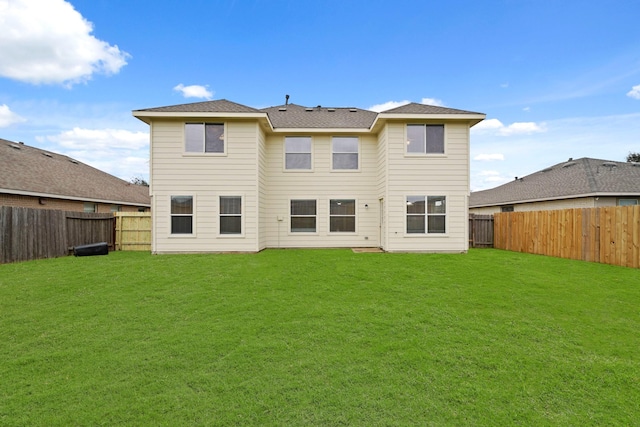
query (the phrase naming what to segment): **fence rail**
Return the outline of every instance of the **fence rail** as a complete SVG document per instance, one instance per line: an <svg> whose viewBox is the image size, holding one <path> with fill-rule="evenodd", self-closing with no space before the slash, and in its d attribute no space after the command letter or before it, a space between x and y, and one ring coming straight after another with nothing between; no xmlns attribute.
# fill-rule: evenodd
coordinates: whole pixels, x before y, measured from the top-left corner
<svg viewBox="0 0 640 427"><path fill-rule="evenodd" d="M494 213L494 247L500 249L617 265L636 268L640 268L640 206L608 207L543 211Z"/></svg>
<svg viewBox="0 0 640 427"><path fill-rule="evenodd" d="M114 216L109 213L86 213L4 206L0 206L0 263L6 263L36 259L57 257L67 255L70 249L75 246L100 242L107 242L110 248L114 249Z"/></svg>

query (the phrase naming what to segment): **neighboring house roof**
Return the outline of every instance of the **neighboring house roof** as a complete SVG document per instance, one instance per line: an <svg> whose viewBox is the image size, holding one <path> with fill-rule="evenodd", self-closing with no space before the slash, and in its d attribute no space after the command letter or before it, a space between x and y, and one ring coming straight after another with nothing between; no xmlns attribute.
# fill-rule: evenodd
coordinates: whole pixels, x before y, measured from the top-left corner
<svg viewBox="0 0 640 427"><path fill-rule="evenodd" d="M589 158L582 158L560 163L492 189L474 192L471 193L469 207L477 207L562 199L593 196L634 195L640 195L640 163L619 162Z"/></svg>
<svg viewBox="0 0 640 427"><path fill-rule="evenodd" d="M469 120L472 126L476 124L485 118L485 114L443 107L412 103L378 113L368 110L350 107L307 107L289 103L282 105L257 109L223 99L217 100L137 110L132 111L134 116L147 123L154 117L178 117L191 118L195 117L216 119L228 117L243 118L257 118L262 121L265 126L274 129L310 129L362 129L371 130L376 128L383 121L387 119L394 120L402 115L416 119L450 119Z"/></svg>
<svg viewBox="0 0 640 427"><path fill-rule="evenodd" d="M262 109L261 111L266 112L274 128L359 128L366 129L370 128L377 116L375 112L356 108L313 107L306 107L294 104L286 104Z"/></svg>
<svg viewBox="0 0 640 427"><path fill-rule="evenodd" d="M4 193L28 195L76 200L142 206L150 206L149 187L135 185L99 170L69 157L11 141L0 139L0 193Z"/></svg>

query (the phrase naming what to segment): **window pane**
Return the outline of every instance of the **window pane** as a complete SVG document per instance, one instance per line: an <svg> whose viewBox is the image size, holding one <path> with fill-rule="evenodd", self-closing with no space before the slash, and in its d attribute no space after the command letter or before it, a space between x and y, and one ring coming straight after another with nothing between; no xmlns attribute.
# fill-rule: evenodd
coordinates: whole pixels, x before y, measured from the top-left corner
<svg viewBox="0 0 640 427"><path fill-rule="evenodd" d="M241 234L241 216L220 216L220 234Z"/></svg>
<svg viewBox="0 0 640 427"><path fill-rule="evenodd" d="M203 152L204 125L201 123L186 123L185 126L185 152Z"/></svg>
<svg viewBox="0 0 640 427"><path fill-rule="evenodd" d="M316 200L291 200L291 216L300 215L316 215Z"/></svg>
<svg viewBox="0 0 640 427"><path fill-rule="evenodd" d="M445 215L434 215L428 217L428 233L445 233Z"/></svg>
<svg viewBox="0 0 640 427"><path fill-rule="evenodd" d="M407 233L425 233L425 217L422 215L407 215Z"/></svg>
<svg viewBox="0 0 640 427"><path fill-rule="evenodd" d="M241 203L242 199L238 196L220 196L220 214L224 214L239 215L242 213Z"/></svg>
<svg viewBox="0 0 640 427"><path fill-rule="evenodd" d="M193 202L191 196L171 196L171 214L193 214Z"/></svg>
<svg viewBox="0 0 640 427"><path fill-rule="evenodd" d="M311 154L286 154L285 161L285 169L311 169Z"/></svg>
<svg viewBox="0 0 640 427"><path fill-rule="evenodd" d="M426 153L444 153L444 125L426 125Z"/></svg>
<svg viewBox="0 0 640 427"><path fill-rule="evenodd" d="M619 202L619 206L631 206L638 205L638 199L620 199Z"/></svg>
<svg viewBox="0 0 640 427"><path fill-rule="evenodd" d="M425 201L423 196L407 196L407 213L412 214L425 214Z"/></svg>
<svg viewBox="0 0 640 427"><path fill-rule="evenodd" d="M338 199L334 200L330 200L330 215L355 215L355 200L345 200Z"/></svg>
<svg viewBox="0 0 640 427"><path fill-rule="evenodd" d="M171 216L171 234L192 234L192 216Z"/></svg>
<svg viewBox="0 0 640 427"><path fill-rule="evenodd" d="M358 153L358 137L333 137L332 142L333 148L333 153Z"/></svg>
<svg viewBox="0 0 640 427"><path fill-rule="evenodd" d="M222 153L224 152L224 124L206 124L205 129L205 152Z"/></svg>
<svg viewBox="0 0 640 427"><path fill-rule="evenodd" d="M316 217L291 217L291 232L316 232Z"/></svg>
<svg viewBox="0 0 640 427"><path fill-rule="evenodd" d="M338 154L333 154L333 170L342 169L349 169L354 170L358 169L358 153L351 154L347 154L342 153Z"/></svg>
<svg viewBox="0 0 640 427"><path fill-rule="evenodd" d="M332 216L330 219L330 232L355 232L355 216Z"/></svg>
<svg viewBox="0 0 640 427"><path fill-rule="evenodd" d="M435 213L442 214L446 213L446 196L428 196L428 213L433 214Z"/></svg>
<svg viewBox="0 0 640 427"><path fill-rule="evenodd" d="M425 153L425 125L415 125L407 124L407 152L412 153Z"/></svg>
<svg viewBox="0 0 640 427"><path fill-rule="evenodd" d="M311 153L311 137L285 137L285 153Z"/></svg>

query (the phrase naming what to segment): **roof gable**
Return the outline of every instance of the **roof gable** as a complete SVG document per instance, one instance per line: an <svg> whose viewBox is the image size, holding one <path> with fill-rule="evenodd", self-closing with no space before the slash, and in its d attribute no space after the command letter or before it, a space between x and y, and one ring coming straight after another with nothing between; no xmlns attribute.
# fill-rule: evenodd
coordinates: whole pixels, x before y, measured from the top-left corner
<svg viewBox="0 0 640 427"><path fill-rule="evenodd" d="M143 205L150 206L149 188L135 185L78 161L67 156L43 150L20 143L0 139L0 192L15 192L45 194L55 197L63 196L91 201L103 201L121 204Z"/></svg>
<svg viewBox="0 0 640 427"><path fill-rule="evenodd" d="M260 112L260 110L230 101L224 99L216 100L183 104L182 104L137 110L134 111L145 112L193 112L198 113L202 112L233 113L255 113Z"/></svg>
<svg viewBox="0 0 640 427"><path fill-rule="evenodd" d="M389 114L436 114L440 115L461 114L483 114L480 113L456 109L438 106L415 103L411 103L383 111L380 113Z"/></svg>
<svg viewBox="0 0 640 427"><path fill-rule="evenodd" d="M568 198L591 195L618 194L631 194L640 195L640 164L636 163L620 162L589 158L583 158L560 163L494 188L470 193L470 207L486 206Z"/></svg>

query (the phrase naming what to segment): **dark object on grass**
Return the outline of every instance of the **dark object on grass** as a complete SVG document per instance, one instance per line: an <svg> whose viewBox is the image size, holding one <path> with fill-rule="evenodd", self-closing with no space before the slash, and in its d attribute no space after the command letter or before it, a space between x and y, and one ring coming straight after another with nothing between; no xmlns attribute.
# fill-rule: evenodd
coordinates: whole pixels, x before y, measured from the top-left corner
<svg viewBox="0 0 640 427"><path fill-rule="evenodd" d="M107 242L102 242L98 243L75 246L73 250L75 256L83 256L104 255L108 255L108 246Z"/></svg>

